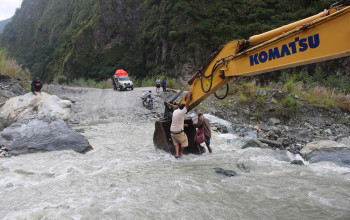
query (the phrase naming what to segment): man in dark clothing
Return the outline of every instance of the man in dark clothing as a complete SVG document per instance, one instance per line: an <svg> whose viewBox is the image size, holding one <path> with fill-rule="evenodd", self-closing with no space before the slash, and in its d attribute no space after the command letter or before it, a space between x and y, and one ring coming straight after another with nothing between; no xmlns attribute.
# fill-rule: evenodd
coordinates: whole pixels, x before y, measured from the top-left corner
<svg viewBox="0 0 350 220"><path fill-rule="evenodd" d="M203 112L202 110L198 110L197 113L198 117L198 121L197 123L193 123L194 127L199 128L203 127L204 129L204 133L206 140L205 142L208 149L209 153L212 153L212 150L210 146L211 131L210 126L208 119L207 119L203 116ZM199 148L200 143L196 143L198 148L199 154L201 154L201 153L200 146Z"/></svg>
<svg viewBox="0 0 350 220"><path fill-rule="evenodd" d="M117 78L116 80L116 75L113 75L112 80L113 85L114 89L115 92L117 90L117 86L116 82Z"/></svg>
<svg viewBox="0 0 350 220"><path fill-rule="evenodd" d="M38 94L35 92L41 92L42 86L44 85L40 82L40 78L38 77L34 78L36 79L31 83L31 90L35 96L36 95Z"/></svg>
<svg viewBox="0 0 350 220"><path fill-rule="evenodd" d="M166 82L165 77L162 82L161 82L163 90L163 92L166 92Z"/></svg>

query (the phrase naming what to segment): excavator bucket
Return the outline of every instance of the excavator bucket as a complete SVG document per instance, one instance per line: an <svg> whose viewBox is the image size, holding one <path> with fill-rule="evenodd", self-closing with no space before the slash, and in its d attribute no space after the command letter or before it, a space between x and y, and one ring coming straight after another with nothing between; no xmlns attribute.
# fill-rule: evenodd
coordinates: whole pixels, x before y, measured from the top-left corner
<svg viewBox="0 0 350 220"><path fill-rule="evenodd" d="M169 119L163 119L165 120L160 120L156 121L155 125L155 129L153 139L154 144L156 148L163 150L172 154L175 155L175 150L171 137L170 128L171 124L171 120ZM192 125L191 120L192 119L185 119L185 124L189 124L188 125L184 130L188 138L188 142L189 146L185 148L184 153L185 154L198 152L198 150L193 141L196 133L196 128ZM202 146L200 151L205 152L205 150Z"/></svg>

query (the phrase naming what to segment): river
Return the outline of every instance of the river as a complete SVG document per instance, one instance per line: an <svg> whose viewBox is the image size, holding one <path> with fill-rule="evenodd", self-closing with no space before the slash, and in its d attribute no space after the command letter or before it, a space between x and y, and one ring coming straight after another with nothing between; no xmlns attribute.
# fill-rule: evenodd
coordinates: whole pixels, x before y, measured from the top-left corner
<svg viewBox="0 0 350 220"><path fill-rule="evenodd" d="M152 142L154 127L153 121L141 120L136 123L125 122L121 120L111 123L103 123L77 127L85 130L84 135L95 149L85 154L65 151L23 155L0 160L0 215L2 219L350 219L350 168L339 167L330 163L307 164L303 166L293 165L289 162L296 157L284 151L275 151L267 149L241 149L241 140L234 135L214 133L212 140L213 154L187 155L178 160L169 154L155 149ZM230 178L214 172L215 167L237 171L238 175Z"/></svg>

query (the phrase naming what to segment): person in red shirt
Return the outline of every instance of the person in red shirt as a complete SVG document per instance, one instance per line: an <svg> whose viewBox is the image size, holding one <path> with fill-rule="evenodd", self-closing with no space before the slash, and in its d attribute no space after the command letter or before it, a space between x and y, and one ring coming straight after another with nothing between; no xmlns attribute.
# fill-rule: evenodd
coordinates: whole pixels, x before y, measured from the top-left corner
<svg viewBox="0 0 350 220"><path fill-rule="evenodd" d="M212 150L210 146L211 131L210 126L208 119L205 118L203 114L203 110L198 110L197 113L198 118L198 122L197 123L193 123L194 127L199 128L204 128L204 133L206 141L205 142L208 149L209 153L212 153ZM196 143L198 148L198 153L200 154L202 153L199 146L200 144L201 143Z"/></svg>

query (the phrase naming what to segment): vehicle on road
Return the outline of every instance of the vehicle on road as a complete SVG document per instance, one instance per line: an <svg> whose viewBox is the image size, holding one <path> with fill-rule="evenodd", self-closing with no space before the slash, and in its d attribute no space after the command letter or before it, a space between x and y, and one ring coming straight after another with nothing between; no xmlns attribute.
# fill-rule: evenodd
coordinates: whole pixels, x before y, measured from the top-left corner
<svg viewBox="0 0 350 220"><path fill-rule="evenodd" d="M132 91L134 87L133 83L130 78L128 73L124 70L122 69L118 69L113 77L113 79L116 85L116 88L120 90L120 91L129 89L129 87Z"/></svg>

